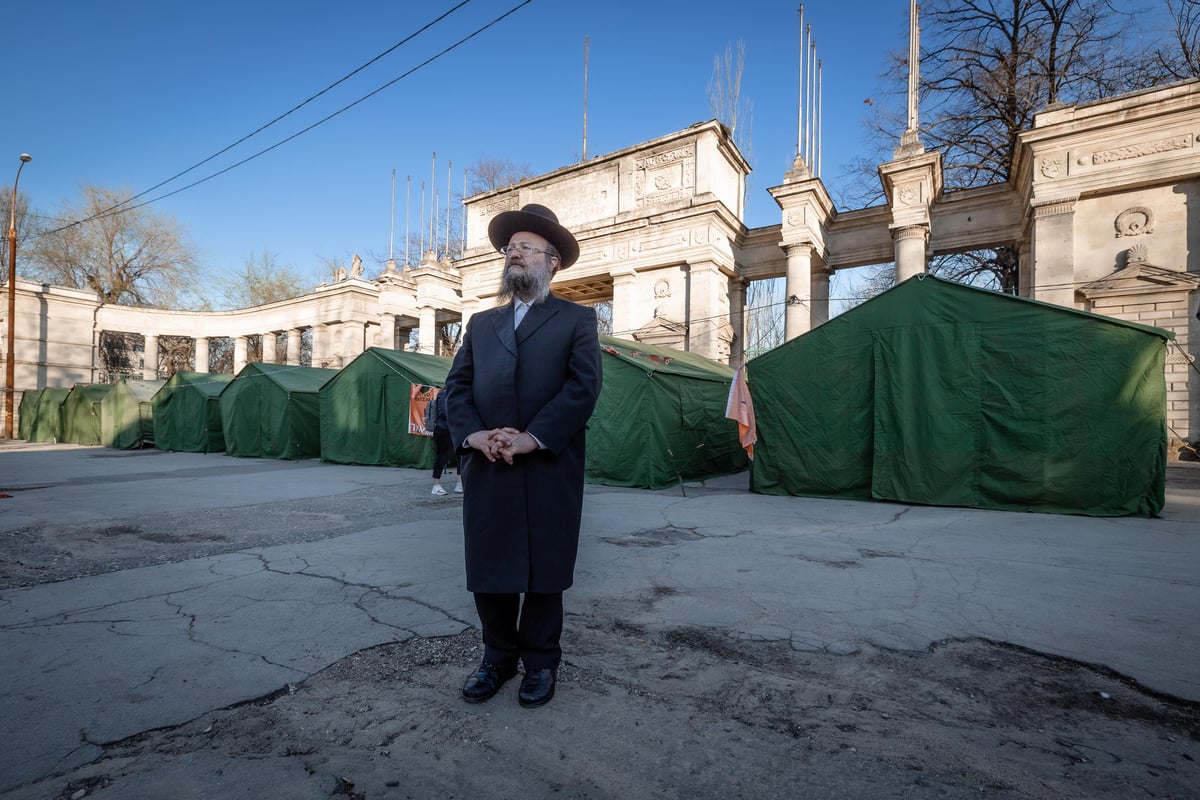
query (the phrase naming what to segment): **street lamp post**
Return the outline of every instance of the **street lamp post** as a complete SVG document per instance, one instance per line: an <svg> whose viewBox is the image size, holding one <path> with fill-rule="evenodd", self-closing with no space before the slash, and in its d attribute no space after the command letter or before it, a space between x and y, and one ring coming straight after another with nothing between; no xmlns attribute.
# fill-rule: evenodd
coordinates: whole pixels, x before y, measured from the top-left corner
<svg viewBox="0 0 1200 800"><path fill-rule="evenodd" d="M8 233L9 247L7 334L4 437L10 440L14 438L13 424L14 416L15 372L15 348L16 264L16 249L17 243L15 223L15 217L17 198L17 187L23 166L32 160L30 155L22 152L10 199L10 225Z"/></svg>

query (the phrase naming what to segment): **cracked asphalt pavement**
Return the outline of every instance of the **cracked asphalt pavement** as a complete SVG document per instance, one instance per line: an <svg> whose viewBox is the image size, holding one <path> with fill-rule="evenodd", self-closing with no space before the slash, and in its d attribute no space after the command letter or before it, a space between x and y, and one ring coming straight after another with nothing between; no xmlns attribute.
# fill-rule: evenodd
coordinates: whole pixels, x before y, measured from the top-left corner
<svg viewBox="0 0 1200 800"><path fill-rule="evenodd" d="M752 495L744 474L660 491L587 487L576 587L569 592L559 695L542 710L520 709L507 690L483 706L466 706L456 695L478 656L474 608L462 574L460 497L429 497L429 476L421 471L11 442L0 447L0 798L291 797L755 797L794 793L799 784L821 797L1058 797L1195 796L1200 754L1200 468L1171 466L1165 512L1157 519L1105 519Z"/></svg>

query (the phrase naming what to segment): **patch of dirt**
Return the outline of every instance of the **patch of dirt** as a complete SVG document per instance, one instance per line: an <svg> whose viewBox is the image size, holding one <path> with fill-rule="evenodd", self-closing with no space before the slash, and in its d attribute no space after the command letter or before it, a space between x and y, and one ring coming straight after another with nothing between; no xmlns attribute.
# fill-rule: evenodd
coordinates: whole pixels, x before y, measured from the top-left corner
<svg viewBox="0 0 1200 800"><path fill-rule="evenodd" d="M0 589L57 581L162 563L176 562L252 548L325 539L375 527L420 519L445 519L461 517L461 504L440 502L422 497L397 504L395 487L373 487L328 498L266 503L248 507L218 508L200 514L186 513L141 514L127 519L107 519L92 525L63 525L45 523L0 533Z"/></svg>
<svg viewBox="0 0 1200 800"><path fill-rule="evenodd" d="M1200 706L1154 695L1118 676L1080 664L986 641L950 641L920 653L865 649L852 656L798 653L785 643L739 641L712 630L647 631L591 608L592 616L569 616L557 697L541 709L523 709L516 703L517 678L485 705L468 705L458 698L462 681L481 656L477 633L384 645L349 656L306 681L253 702L207 714L187 724L109 744L98 761L29 789L33 798L125 797L150 776L208 753L220 754L222 767L204 775L189 771L197 786L215 786L239 764L323 778L319 796L367 798L498 797L614 798L913 797L1064 798L1194 797L1200 778Z"/></svg>

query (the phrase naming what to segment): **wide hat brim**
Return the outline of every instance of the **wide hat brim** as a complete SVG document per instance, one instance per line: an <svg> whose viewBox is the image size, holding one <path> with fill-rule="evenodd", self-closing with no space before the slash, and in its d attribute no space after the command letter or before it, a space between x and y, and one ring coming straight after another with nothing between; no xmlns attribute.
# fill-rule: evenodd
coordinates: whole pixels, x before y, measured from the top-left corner
<svg viewBox="0 0 1200 800"><path fill-rule="evenodd" d="M559 253L560 269L568 268L578 260L580 248L573 234L559 223L557 217L549 208L536 204L527 204L517 211L502 212L492 219L488 227L489 240L497 250L509 244L511 238L515 233L526 231L539 235L551 243Z"/></svg>

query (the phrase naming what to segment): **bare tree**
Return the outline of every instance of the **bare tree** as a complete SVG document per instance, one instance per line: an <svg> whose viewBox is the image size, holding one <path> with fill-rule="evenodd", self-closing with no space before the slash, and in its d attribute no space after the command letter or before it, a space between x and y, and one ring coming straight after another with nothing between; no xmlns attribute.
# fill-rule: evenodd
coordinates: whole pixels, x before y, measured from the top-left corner
<svg viewBox="0 0 1200 800"><path fill-rule="evenodd" d="M226 303L226 308L245 308L293 298L304 294L309 288L304 280L291 265L278 265L276 255L265 249L259 254L252 253L247 257L242 272L219 279L217 285Z"/></svg>
<svg viewBox="0 0 1200 800"><path fill-rule="evenodd" d="M512 185L527 177L531 177L533 173L528 164L496 159L481 157L477 163L468 169L469 189L470 193L479 193L497 189Z"/></svg>
<svg viewBox="0 0 1200 800"><path fill-rule="evenodd" d="M1173 25L1173 41L1155 50L1152 71L1177 79L1184 79L1200 77L1200 2L1196 0L1162 0Z"/></svg>
<svg viewBox="0 0 1200 800"><path fill-rule="evenodd" d="M15 228L17 235L17 275L28 273L27 265L30 259L30 243L38 234L39 222L35 214L30 212L27 196L21 192L17 192L15 212L11 204L12 191L11 187L1 187L0 192L0 212L2 212L3 225L0 234L0 273L6 281L9 264L9 250L8 227L11 215L15 214Z"/></svg>
<svg viewBox="0 0 1200 800"><path fill-rule="evenodd" d="M738 39L735 45L727 45L724 53L714 56L713 73L707 88L707 93L711 111L714 117L728 128L732 139L745 158L750 159L752 115L752 102L741 94L742 77L745 65L745 41Z"/></svg>
<svg viewBox="0 0 1200 800"><path fill-rule="evenodd" d="M144 207L125 210L112 210L129 199L130 193L86 185L77 205L63 207L60 217L79 221L40 235L32 241L29 262L30 272L49 282L72 288L93 290L106 303L135 306L178 307L181 299L197 285L196 256L178 224L169 216L155 213Z"/></svg>
<svg viewBox="0 0 1200 800"><path fill-rule="evenodd" d="M1171 77L1168 69L1154 63L1159 51L1133 38L1142 33L1137 14L1145 10L1127 6L1117 9L1107 0L927 0L921 7L922 34L921 97L923 145L942 153L945 188L951 190L1003 182L1009 178L1020 133L1032 126L1034 114L1055 103L1087 102L1116 93L1148 87ZM881 197L875 164L889 160L899 132L905 128L899 111L904 95L901 84L908 72L904 54L893 54L887 71L890 91L881 98L867 99L879 148L874 159L865 159L858 199L873 201ZM1015 248L1001 248L935 258L929 269L949 278L1010 292L1017 291ZM894 274L892 264L879 267L880 276ZM1195 0L1160 0L1176 7Z"/></svg>

